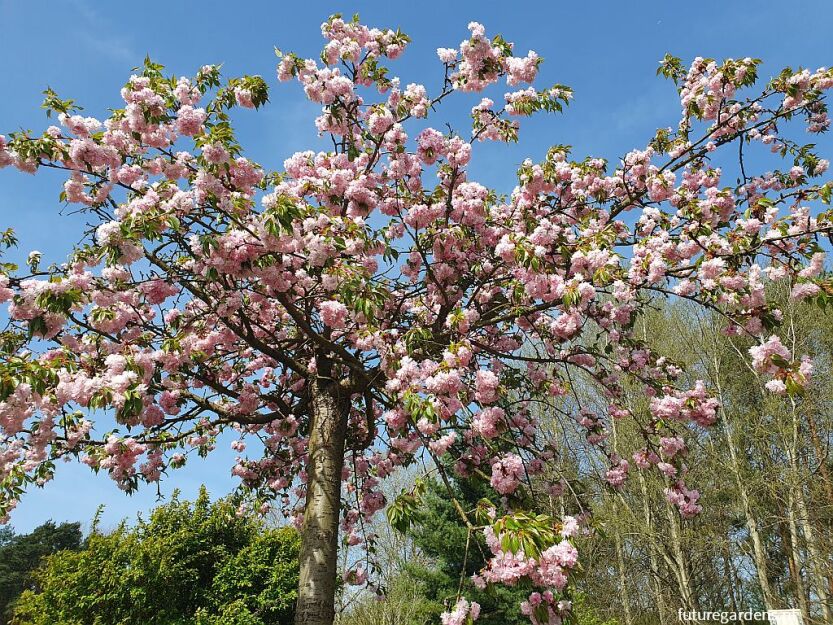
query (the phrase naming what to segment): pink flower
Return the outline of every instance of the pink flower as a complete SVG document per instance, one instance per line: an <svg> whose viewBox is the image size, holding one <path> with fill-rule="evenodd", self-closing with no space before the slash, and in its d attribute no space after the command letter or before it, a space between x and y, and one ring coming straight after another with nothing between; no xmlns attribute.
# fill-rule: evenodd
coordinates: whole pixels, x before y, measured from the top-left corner
<svg viewBox="0 0 833 625"><path fill-rule="evenodd" d="M777 395L785 395L787 391L787 387L784 381L779 379L772 379L765 383L765 388L771 392Z"/></svg>
<svg viewBox="0 0 833 625"><path fill-rule="evenodd" d="M613 487L617 488L623 485L627 478L629 467L628 460L620 459L617 465L608 470L605 474L605 480Z"/></svg>
<svg viewBox="0 0 833 625"><path fill-rule="evenodd" d="M363 585L367 580L367 571L360 565L343 573L343 578L344 582L350 585Z"/></svg>
<svg viewBox="0 0 833 625"><path fill-rule="evenodd" d="M750 347L749 352L752 357L752 366L759 372L773 374L778 373L781 369L783 364L786 364L791 358L790 352L781 342L779 337L775 335L771 335L767 341L761 345Z"/></svg>
<svg viewBox="0 0 833 625"><path fill-rule="evenodd" d="M372 112L368 119L368 128L373 134L382 135L391 129L395 121L393 115L389 109L381 107Z"/></svg>
<svg viewBox="0 0 833 625"><path fill-rule="evenodd" d="M488 439L494 438L500 434L504 427L505 411L498 407L489 407L475 414L472 421L472 430L481 437Z"/></svg>
<svg viewBox="0 0 833 625"><path fill-rule="evenodd" d="M213 144L203 145L202 152L207 162L216 164L227 162L229 158L229 154L225 148L219 143L211 143Z"/></svg>
<svg viewBox="0 0 833 625"><path fill-rule="evenodd" d="M687 448L684 441L681 437L677 436L675 437L662 437L660 440L660 444L663 454L668 458L673 458L677 453L682 452Z"/></svg>
<svg viewBox="0 0 833 625"><path fill-rule="evenodd" d="M417 156L425 165L431 165L437 161L443 154L443 150L445 143L444 135L438 131L432 128L427 128L421 132L417 137Z"/></svg>
<svg viewBox="0 0 833 625"><path fill-rule="evenodd" d="M579 527L578 521L574 517L570 516L565 516L562 521L562 528L560 532L562 537L567 538L571 537L577 534Z"/></svg>
<svg viewBox="0 0 833 625"><path fill-rule="evenodd" d="M679 508L681 515L685 518L690 518L700 513L703 509L697 502L701 494L696 490L689 490L681 481L677 481L672 487L665 489L665 496L668 501Z"/></svg>
<svg viewBox="0 0 833 625"><path fill-rule="evenodd" d="M201 133L205 121L207 117L206 111L201 108L195 108L190 105L183 105L179 110L177 115L176 126L178 132L183 135L188 136L193 136Z"/></svg>
<svg viewBox="0 0 833 625"><path fill-rule="evenodd" d="M437 48L437 54L440 60L444 63L453 63L457 58L458 52L456 49L444 48Z"/></svg>
<svg viewBox="0 0 833 625"><path fill-rule="evenodd" d="M817 295L821 289L817 284L810 282L802 282L794 285L791 291L791 297L798 300L803 299Z"/></svg>
<svg viewBox="0 0 833 625"><path fill-rule="evenodd" d="M506 60L508 73L507 80L508 84L514 86L521 82L532 83L536 78L540 61L538 56L534 51L529 51L526 57L511 57Z"/></svg>
<svg viewBox="0 0 833 625"><path fill-rule="evenodd" d="M484 405L490 404L498 399L499 378L492 371L484 370L479 370L476 375L476 388L475 397L478 402Z"/></svg>
<svg viewBox="0 0 833 625"><path fill-rule="evenodd" d="M160 304L168 298L179 293L179 289L174 285L170 284L163 280L156 279L142 284L140 288L145 295L146 301L150 304Z"/></svg>
<svg viewBox="0 0 833 625"><path fill-rule="evenodd" d="M348 310L345 305L337 301L330 300L322 302L319 306L323 323L328 326L335 329L340 329L345 327Z"/></svg>
<svg viewBox="0 0 833 625"><path fill-rule="evenodd" d="M517 455L513 453L506 453L492 464L491 486L498 492L503 495L507 495L513 493L517 488L524 474L524 467L522 459Z"/></svg>
<svg viewBox="0 0 833 625"><path fill-rule="evenodd" d="M441 621L442 625L465 625L469 621L475 621L479 618L480 612L480 607L478 603L474 602L469 603L466 599L462 598L457 601L451 612L443 612L441 615Z"/></svg>
<svg viewBox="0 0 833 625"><path fill-rule="evenodd" d="M250 90L241 87L237 87L234 89L234 93L236 101L241 107L248 108L254 108L254 104L252 98L252 94Z"/></svg>
<svg viewBox="0 0 833 625"><path fill-rule="evenodd" d="M457 438L457 432L451 432L438 439L429 443L429 447L436 456L441 456L447 452L450 447L454 444Z"/></svg>

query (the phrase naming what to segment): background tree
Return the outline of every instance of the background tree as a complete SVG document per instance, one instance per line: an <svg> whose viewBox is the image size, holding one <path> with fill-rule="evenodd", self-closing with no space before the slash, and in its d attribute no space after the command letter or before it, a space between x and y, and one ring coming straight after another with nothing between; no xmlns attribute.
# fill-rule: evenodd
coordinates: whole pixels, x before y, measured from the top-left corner
<svg viewBox="0 0 833 625"><path fill-rule="evenodd" d="M9 606L31 582L30 573L39 566L44 557L59 551L68 550L77 550L81 545L82 535L79 523L62 523L58 526L51 520L35 528L30 534L17 535L8 527L0 528L0 622L7 623Z"/></svg>
<svg viewBox="0 0 833 625"><path fill-rule="evenodd" d="M784 342L793 341L819 364L807 393L789 399L768 394L759 375L744 359L751 342L740 337L726 337L724 321L718 315L704 314L690 306L656 302L657 310L640 321L641 329L693 377L707 379L721 402L719 423L707 432L689 432L687 436L696 443L689 446L686 459L693 479L703 491L704 511L694 519L679 522L668 514L667 480L655 475L639 475L612 493L592 488L588 500L601 531L580 544L589 574L577 583L601 612L635 624L675 623L677 610L723 606L729 609L801 608L810 623L827 623L830 607L830 518L832 509L827 486L833 440L830 373L826 365L833 354L831 318L826 310L790 301L787 287L773 284L770 294L784 313ZM585 442L574 438L565 448L572 449L572 464L593 467L600 481L604 469ZM641 436L629 423L616 423L617 444L625 446ZM634 411L647 410L647 400L637 387L627 391L629 405ZM585 387L588 404L599 390Z"/></svg>
<svg viewBox="0 0 833 625"><path fill-rule="evenodd" d="M292 623L297 592L299 538L293 528L272 529L265 527L258 515L240 515L229 499L211 503L204 488L194 504L175 498L154 510L147 521L140 519L134 527L123 523L112 532L102 533L95 525L82 550L58 552L48 557L33 575L33 589L25 591L15 604L12 622L19 625L53 625L145 623L156 625L195 623L203 625L259 625Z"/></svg>
<svg viewBox="0 0 833 625"><path fill-rule="evenodd" d="M480 621L491 625L522 623L527 619L518 612L517 606L529 596L530 588L524 584L516 588L488 587L481 590L474 586L471 579L485 567L491 553L481 533L472 531L458 523L459 516L450 499L446 487L435 480L429 478L408 534L427 561L414 563L405 567L405 577L416 583L422 590L421 595L428 601L425 622L437 622L441 613L449 609L461 594L480 605ZM468 510L474 510L482 499L489 495L488 485L470 480L455 480L452 491L455 498Z"/></svg>
<svg viewBox="0 0 833 625"><path fill-rule="evenodd" d="M482 531L491 554L479 578L486 583L529 583L536 589L520 607L536 623L558 622L568 611L578 521L533 511L555 486L538 479L563 450L540 434L531 406L547 404L595 445L609 467L604 480L618 488L629 476L631 451L610 443L607 434L616 418L633 418L641 434L634 464L668 478L665 497L686 518L700 512L699 493L687 480L677 423L712 425L719 405L707 390L633 331L656 293L683 298L726 316L732 332L755 337L753 364L772 393L799 394L812 367L771 335L782 315L765 297L768 278L790 279L793 297L826 301L832 285L820 276L825 256L819 242L830 233L831 186L818 180L830 164L791 135L828 129L825 92L833 86L833 71L787 70L757 90L757 59L695 60L689 69L669 55L659 70L676 84L683 114L673 130L664 119L656 135L611 168L605 158L571 158L568 146L555 145L540 163L523 162L515 189L506 196L470 178L472 147L483 141L517 141L519 118L540 111L561 111L572 92L562 85L534 89L541 59L533 52L517 57L512 44L475 23L457 49L441 48L442 82L430 97L425 87L393 79L384 63L401 55L410 39L400 31L373 29L335 15L322 26L326 42L319 61L281 53L277 77L298 80L309 98L323 109L316 122L328 151L296 153L280 169L266 170L245 157L230 124L230 109L262 107L268 96L266 81L254 75L221 82L218 66L204 66L192 77L169 77L149 59L121 92L124 104L103 121L79 115L75 104L47 90L45 107L59 122L39 135L23 131L0 141L0 163L29 172L52 168L69 174L61 198L84 209L91 228L64 265L42 268L35 253L24 271L5 265L0 298L10 302L10 323L2 344L0 423L3 429L3 513L12 508L24 486L50 479L57 459L73 454L130 490L213 448L220 431L233 429L252 443L233 470L249 489L295 515L301 533L297 623L329 625L334 619L339 533L347 544L364 541L363 528L386 503L379 483L395 468L430 456L447 488L446 462L460 478L478 474L491 482L493 505L507 514L477 517L451 496L463 526ZM471 103L471 129L442 132L418 123L453 93L488 91ZM680 548L678 519L669 522L677 577L692 604L690 566ZM606 404L589 413L571 389L583 378L606 388ZM621 402L626 384L637 384L652 401L638 415ZM454 625L477 618L480 606L462 599L443 618ZM345 579L362 584L373 570L372 551ZM408 516L412 492L392 505L394 516ZM115 417L116 428L92 423L102 410Z"/></svg>

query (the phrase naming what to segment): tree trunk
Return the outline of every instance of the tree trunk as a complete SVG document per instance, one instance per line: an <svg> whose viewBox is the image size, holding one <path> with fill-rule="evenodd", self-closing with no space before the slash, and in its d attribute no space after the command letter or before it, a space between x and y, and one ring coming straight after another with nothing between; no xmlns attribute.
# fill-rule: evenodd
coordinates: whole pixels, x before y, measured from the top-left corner
<svg viewBox="0 0 833 625"><path fill-rule="evenodd" d="M624 612L625 625L632 625L632 619L630 603L630 598L627 585L623 546L621 536L618 525L616 525L614 531L615 545L619 578L619 585L620 595ZM618 508L614 499L614 513L618 518Z"/></svg>
<svg viewBox="0 0 833 625"><path fill-rule="evenodd" d="M739 611L737 599L735 593L735 589L739 587L735 580L735 576L732 565L732 559L729 539L722 545L722 554L724 573L724 580L726 583L727 591L732 609L735 613Z"/></svg>
<svg viewBox="0 0 833 625"><path fill-rule="evenodd" d="M735 480L747 528L752 542L754 563L766 610L776 609L774 595L769 580L769 575L766 552L756 518L753 512L746 487L741 474L735 446L731 432L731 426L724 411L723 418L723 425L730 457L730 463Z"/></svg>
<svg viewBox="0 0 833 625"><path fill-rule="evenodd" d="M833 509L833 483L828 469L827 452L821 444L815 420L812 415L812 410L807 417L811 440L816 454L816 459L829 506ZM833 573L828 573L827 577L828 587L828 595L833 598ZM828 519L827 526L828 536L833 536L833 523Z"/></svg>
<svg viewBox="0 0 833 625"><path fill-rule="evenodd" d="M828 504L833 507L833 484L828 467L827 456L827 452L823 447L820 440L816 423L811 413L807 415L807 420L811 439L816 455L816 460L818 464L818 470L822 478L822 483L828 500Z"/></svg>
<svg viewBox="0 0 833 625"><path fill-rule="evenodd" d="M673 551L673 559L677 566L677 575L682 603L689 610L697 610L697 604L692 587L688 559L687 559L681 542L679 522L675 512L672 508L671 504L666 502L665 508L669 524L670 537Z"/></svg>
<svg viewBox="0 0 833 625"><path fill-rule="evenodd" d="M614 526L615 545L619 578L620 594L624 609L625 625L632 625L632 620L630 606L630 599L627 584L623 549L621 536L618 523ZM618 454L618 436L615 422L610 423L612 427L614 451ZM617 499L613 498L614 517L620 518Z"/></svg>
<svg viewBox="0 0 833 625"><path fill-rule="evenodd" d="M807 599L807 593L804 586L801 568L801 561L798 528L795 516L795 503L793 494L791 488L788 491L788 520L790 531L791 554L797 571L796 582L796 594L798 595L799 605L805 619L809 619L809 611Z"/></svg>
<svg viewBox="0 0 833 625"><path fill-rule="evenodd" d="M825 559L817 545L815 534L809 518L808 508L806 506L802 484L798 484L795 490L796 502L798 508L800 524L802 528L810 561L810 569L813 573L818 598L825 624L833 622L833 613L831 609L823 563Z"/></svg>
<svg viewBox="0 0 833 625"><path fill-rule="evenodd" d="M799 455L803 446L799 444L801 428L796 401L794 397L790 397L791 415L792 419L791 444L787 444L787 456L791 473L790 488L790 495L795 497L795 503L798 509L800 524L803 532L808 554L808 572L813 574L812 583L808 576L808 587L815 585L817 598L820 605L824 623L833 623L833 610L828 592L828 580L825 575L824 564L828 558L827 554L822 555L816 541L815 531L812 526L804 494L804 480L799 465ZM791 307L789 323L792 352L796 351L795 311Z"/></svg>
<svg viewBox="0 0 833 625"><path fill-rule="evenodd" d="M335 615L335 598L341 489L341 475L343 466L349 399L336 382L329 378L329 372L319 359L319 374L311 383L312 409L307 462L307 496L301 535L299 583L295 620L295 625L332 625Z"/></svg>
<svg viewBox="0 0 833 625"><path fill-rule="evenodd" d="M649 504L649 497L645 479L643 474L640 470L637 474L639 478L642 496L643 509L645 529L645 534L648 538L648 546L651 578L659 619L659 625L666 625L665 617L666 611L665 604L662 592L662 583L659 573L659 563L656 555L659 550L657 546L655 537L652 517Z"/></svg>
<svg viewBox="0 0 833 625"><path fill-rule="evenodd" d="M808 569L813 575L813 581L825 623L833 622L833 613L831 609L822 562L822 556L816 542L815 533L810 522L809 515L804 496L804 487L798 459L800 426L797 408L795 400L791 398L792 439L786 450L791 476L790 483L791 487L790 494L794 496L799 518L798 520L802 530L807 548L809 564Z"/></svg>
<svg viewBox="0 0 833 625"><path fill-rule="evenodd" d="M787 603L787 606L793 605L799 607L804 615L806 612L806 600L804 590L803 582L799 568L799 563L796 559L796 551L792 534L784 521L779 521L778 526L781 539L783 553L787 561L792 593L795 599L794 604ZM793 503L790 497L787 505L790 511L793 507ZM795 533L797 536L797 528L795 528Z"/></svg>
<svg viewBox="0 0 833 625"><path fill-rule="evenodd" d="M723 429L729 454L731 469L738 492L747 528L752 542L753 552L753 561L766 610L771 610L776 608L773 592L770 583L766 552L756 518L753 512L748 493L742 474L735 441L732 432L732 425L725 410L721 382L721 361L715 356L714 361L714 378L716 383L721 406L720 410Z"/></svg>

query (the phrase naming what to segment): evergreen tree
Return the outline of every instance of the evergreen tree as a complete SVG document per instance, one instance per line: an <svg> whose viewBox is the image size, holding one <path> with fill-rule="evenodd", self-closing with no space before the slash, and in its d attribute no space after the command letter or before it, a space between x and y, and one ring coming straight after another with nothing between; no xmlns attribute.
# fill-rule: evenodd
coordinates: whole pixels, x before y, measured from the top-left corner
<svg viewBox="0 0 833 625"><path fill-rule="evenodd" d="M0 623L6 623L7 611L10 605L21 593L27 585L31 571L38 567L43 557L61 550L75 550L80 547L82 539L80 523L62 523L58 526L51 520L39 526L29 534L16 535L10 527L0 528Z"/></svg>
<svg viewBox="0 0 833 625"><path fill-rule="evenodd" d="M407 574L422 585L424 595L427 600L425 609L432 616L426 622L437 622L441 612L449 606L453 606L459 592L482 607L478 624L495 625L528 623L528 619L519 612L518 605L529 596L530 589L524 585L513 587L488 587L483 590L476 589L470 578L482 569L491 555L481 532L469 532L465 526L460 525L458 515L443 484L430 479L420 500L421 505L409 533L417 547L433 562L429 565L416 564L406 567ZM484 484L471 480L458 480L453 485L453 496L468 510L474 509L480 499L488 496L488 491Z"/></svg>

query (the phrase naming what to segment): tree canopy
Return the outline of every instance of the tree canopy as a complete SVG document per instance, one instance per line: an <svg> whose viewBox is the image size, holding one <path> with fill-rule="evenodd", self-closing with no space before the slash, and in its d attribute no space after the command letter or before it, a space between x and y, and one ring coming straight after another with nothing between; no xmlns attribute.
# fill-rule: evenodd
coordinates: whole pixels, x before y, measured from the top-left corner
<svg viewBox="0 0 833 625"><path fill-rule="evenodd" d="M38 567L44 557L59 551L77 549L81 546L82 536L79 522L56 525L53 521L48 521L27 534L15 534L11 528L7 527L0 528L0 622L5 623L9 607L14 599L29 585L31 572Z"/></svg>
<svg viewBox="0 0 833 625"><path fill-rule="evenodd" d="M574 538L583 520L535 512L534 501L569 491L552 470L562 448L539 429L541 404L579 430L607 461L606 483L620 489L634 468L667 477L666 499L687 519L701 512L700 493L687 479L685 426L711 427L719 413L713 389L685 372L634 328L656 296L686 299L727 319L727 332L754 338L748 356L771 394L800 396L812 373L812 362L787 347L777 333L783 312L766 297L770 280L789 281L792 297L826 304L833 289L823 270L833 187L822 179L830 163L800 137L829 129L826 93L833 85L833 70L787 69L764 85L758 85L758 59L664 59L658 71L676 87L682 112L620 160L572 155L570 146L557 143L540 162L524 161L517 171L517 186L506 194L472 178L470 164L479 143L519 140L520 120L537 112L562 112L573 92L559 83L536 89L542 59L473 23L458 48L439 48L438 83L432 90L394 77L386 64L405 52L409 36L333 16L321 26L326 43L317 59L278 51L278 80L296 80L321 111L315 126L326 142L291 156L277 169L253 162L234 136L232 110L266 106L269 86L260 75L223 79L218 65L204 65L192 76L169 76L149 58L123 86L120 102L104 120L82 116L76 103L48 90L44 107L59 120L40 134L22 131L0 139L0 163L31 173L55 168L67 174L61 199L83 210L92 227L64 264L42 267L35 253L26 268L3 266L0 300L8 301L10 321L2 342L0 424L3 434L0 515L11 510L26 485L51 479L57 459L73 455L130 490L212 450L221 431L234 430L241 455L233 469L260 504L273 503L295 518L301 530L297 623L307 625L333 622L339 533L349 545L369 541L363 528L386 505L380 482L396 468L429 459L448 486L447 465L460 477L479 476L491 486L489 501L471 511L452 498L462 526L482 532L490 553L477 578L479 584L528 582L534 589L520 608L535 624L558 623L570 612L568 581L578 562ZM444 130L436 109L448 98L471 96L471 125ZM632 449L614 449L608 438L613 422L635 421L640 433ZM605 387L605 406L589 408L573 390L581 378ZM442 618L449 625L477 619L481 606L463 598ZM649 399L646 412L634 413L622 400L628 384L636 384ZM414 508L411 492L389 506L391 520L400 525ZM373 570L371 550L344 578L365 584ZM115 418L116 428L94 426L102 410Z"/></svg>
<svg viewBox="0 0 833 625"><path fill-rule="evenodd" d="M146 623L150 625L272 625L292 623L297 592L299 538L296 530L267 528L258 516L238 514L237 507L228 500L210 501L204 489L194 504L181 500L175 495L171 501L154 509L147 520L141 519L131 527L124 522L111 532L102 532L96 525L79 551L64 550L48 556L32 576L32 587L24 592L15 604L13 622L17 625L61 625Z"/></svg>

